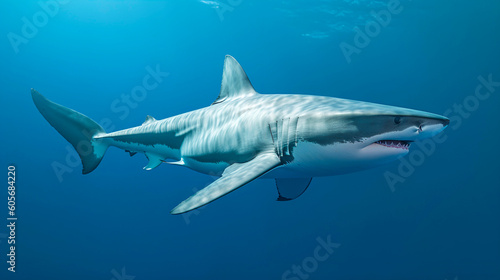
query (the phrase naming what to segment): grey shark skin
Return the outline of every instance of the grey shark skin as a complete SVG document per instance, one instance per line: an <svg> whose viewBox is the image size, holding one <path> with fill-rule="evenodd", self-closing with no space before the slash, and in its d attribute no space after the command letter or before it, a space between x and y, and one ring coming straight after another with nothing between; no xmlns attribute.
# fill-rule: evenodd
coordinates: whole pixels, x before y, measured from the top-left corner
<svg viewBox="0 0 500 280"><path fill-rule="evenodd" d="M447 118L431 113L396 107L329 97L302 95L280 95L260 94L255 91L243 69L233 57L227 55L224 64L222 84L219 96L211 106L161 120L148 116L141 126L110 133L106 133L100 125L84 115L50 101L32 88L32 96L37 109L55 129L74 146L81 158L84 174L91 172L98 166L107 148L112 145L133 154L144 153L150 162L143 169L150 170L165 162L172 165L184 166L202 173L220 176L217 180L181 203L172 210L172 214L184 213L202 206L258 178L275 178L279 194L278 200L291 200L301 195L309 185L313 177L334 175L353 172L377 166L394 160L408 153L411 141L431 137L442 131L450 123Z"/></svg>

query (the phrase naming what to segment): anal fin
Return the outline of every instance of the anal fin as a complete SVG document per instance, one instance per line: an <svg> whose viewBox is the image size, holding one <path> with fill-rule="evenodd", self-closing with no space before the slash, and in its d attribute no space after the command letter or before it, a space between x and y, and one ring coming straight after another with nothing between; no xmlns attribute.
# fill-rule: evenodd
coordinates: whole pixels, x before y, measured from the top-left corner
<svg viewBox="0 0 500 280"><path fill-rule="evenodd" d="M160 165L163 161L164 160L160 157L154 154L147 153L146 156L147 157L149 161L148 163L143 169L147 170L151 170L155 168Z"/></svg>

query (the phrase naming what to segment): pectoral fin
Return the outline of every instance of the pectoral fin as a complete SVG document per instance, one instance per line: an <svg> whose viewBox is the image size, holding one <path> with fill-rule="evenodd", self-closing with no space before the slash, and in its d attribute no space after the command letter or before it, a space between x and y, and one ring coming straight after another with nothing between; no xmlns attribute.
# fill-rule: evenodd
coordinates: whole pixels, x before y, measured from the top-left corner
<svg viewBox="0 0 500 280"><path fill-rule="evenodd" d="M278 190L279 196L277 200L280 201L287 201L292 200L298 197L304 193L310 184L313 178L281 178L276 180L276 185Z"/></svg>
<svg viewBox="0 0 500 280"><path fill-rule="evenodd" d="M257 156L253 159L244 163L236 163L226 168L221 178L220 178L181 203L171 211L171 214L181 214L193 210L209 203L231 192L268 172L281 164L281 161L275 153L264 153Z"/></svg>

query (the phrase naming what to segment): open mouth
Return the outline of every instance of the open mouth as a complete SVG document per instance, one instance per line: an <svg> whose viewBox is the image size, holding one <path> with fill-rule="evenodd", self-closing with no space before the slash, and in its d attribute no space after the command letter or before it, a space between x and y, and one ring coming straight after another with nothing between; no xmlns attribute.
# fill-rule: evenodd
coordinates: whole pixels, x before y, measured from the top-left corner
<svg viewBox="0 0 500 280"><path fill-rule="evenodd" d="M391 148L396 148L408 150L410 146L411 141L390 140L389 140L383 140L375 142L377 144Z"/></svg>

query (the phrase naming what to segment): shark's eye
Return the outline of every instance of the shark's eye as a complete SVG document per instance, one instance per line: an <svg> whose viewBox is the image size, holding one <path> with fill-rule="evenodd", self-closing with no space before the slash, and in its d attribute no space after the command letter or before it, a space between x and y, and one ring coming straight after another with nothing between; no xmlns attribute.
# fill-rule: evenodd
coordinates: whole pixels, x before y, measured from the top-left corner
<svg viewBox="0 0 500 280"><path fill-rule="evenodd" d="M401 117L395 117L394 120L395 125L396 124L400 124L401 122Z"/></svg>

